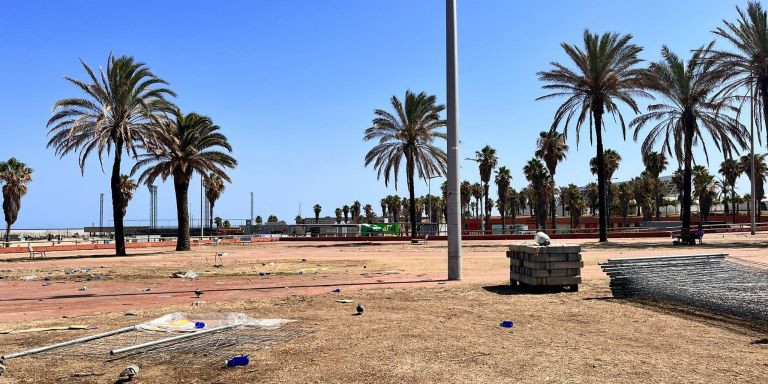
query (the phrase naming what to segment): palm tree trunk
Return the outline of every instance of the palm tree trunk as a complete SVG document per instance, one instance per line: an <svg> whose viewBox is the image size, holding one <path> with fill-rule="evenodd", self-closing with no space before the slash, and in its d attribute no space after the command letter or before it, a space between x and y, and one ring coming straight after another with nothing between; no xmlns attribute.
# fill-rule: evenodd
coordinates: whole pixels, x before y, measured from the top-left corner
<svg viewBox="0 0 768 384"><path fill-rule="evenodd" d="M596 156L598 172L598 199L599 221L599 242L607 242L607 224L606 191L606 184L604 168L605 168L604 163L602 136L602 111L596 110L593 109L593 120L595 124L595 132L597 152Z"/></svg>
<svg viewBox="0 0 768 384"><path fill-rule="evenodd" d="M176 251L186 251L190 250L190 229L189 216L188 193L190 181L190 176L179 173L173 175L177 207L177 221L178 219L177 244Z"/></svg>
<svg viewBox="0 0 768 384"><path fill-rule="evenodd" d="M209 227L211 230L211 234L213 234L213 226L214 208L214 204L213 202L209 202L209 206L210 210L209 215L210 223Z"/></svg>
<svg viewBox="0 0 768 384"><path fill-rule="evenodd" d="M122 150L124 142L119 138L115 144L115 154L111 177L111 188L113 215L115 242L115 251L117 256L126 256L126 252L124 230L124 220L122 196L120 192L120 178Z"/></svg>
<svg viewBox="0 0 768 384"><path fill-rule="evenodd" d="M487 210L489 190L489 186L487 182L486 182L484 186L484 201L482 209L483 209L484 217L484 223L483 234L487 233L486 232L490 227L490 216L488 210Z"/></svg>
<svg viewBox="0 0 768 384"><path fill-rule="evenodd" d="M692 164L692 158L693 122L684 120L684 131L684 173L683 177L684 183L683 190L682 213L682 227L681 232L684 236L690 234L691 214L691 192Z"/></svg>
<svg viewBox="0 0 768 384"><path fill-rule="evenodd" d="M416 240L417 236L416 204L415 200L414 179L414 165L412 157L409 153L406 156L406 162L407 180L409 195L410 202L409 207L409 211L411 226L411 238Z"/></svg>
<svg viewBox="0 0 768 384"><path fill-rule="evenodd" d="M10 222L6 222L5 244L5 247L10 247L9 240L10 242L10 230L11 226Z"/></svg>
<svg viewBox="0 0 768 384"><path fill-rule="evenodd" d="M737 207L735 195L735 183L731 185L731 190L732 202L731 200L732 208L732 213L733 223L736 224L736 207Z"/></svg>
<svg viewBox="0 0 768 384"><path fill-rule="evenodd" d="M550 203L551 219L551 226L552 230L557 228L556 223L556 205L554 196L553 196Z"/></svg>

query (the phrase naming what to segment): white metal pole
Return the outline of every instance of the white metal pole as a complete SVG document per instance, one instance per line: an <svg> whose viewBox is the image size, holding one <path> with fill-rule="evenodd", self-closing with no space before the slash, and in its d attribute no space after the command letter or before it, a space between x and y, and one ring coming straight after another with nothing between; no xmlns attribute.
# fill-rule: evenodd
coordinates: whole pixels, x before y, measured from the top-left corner
<svg viewBox="0 0 768 384"><path fill-rule="evenodd" d="M201 173L200 190L201 190L200 209L200 233L201 239L204 235L204 200L205 196L204 189L204 179Z"/></svg>
<svg viewBox="0 0 768 384"><path fill-rule="evenodd" d="M459 179L459 145L458 106L458 81L457 58L456 0L446 0L446 57L447 109L448 181L447 187L448 194L447 198L448 226L448 280L462 280L462 273L461 221L460 212Z"/></svg>
<svg viewBox="0 0 768 384"><path fill-rule="evenodd" d="M166 343L179 340L193 337L209 333L216 332L228 329L235 327L242 326L242 323L237 323L235 324L231 324L215 328L199 331L189 333L158 340L156 340L140 344L122 348L111 350L109 354L113 355L138 349Z"/></svg>
<svg viewBox="0 0 768 384"><path fill-rule="evenodd" d="M59 343L10 354L0 357L0 360L5 360L9 359L42 352L74 344L81 343L126 332L135 330L136 326L132 326L84 337Z"/></svg>
<svg viewBox="0 0 768 384"><path fill-rule="evenodd" d="M756 200L756 188L755 165L754 134L755 136L754 127L754 112L755 102L754 98L755 94L754 89L750 84L750 139L751 169L750 174L751 188L751 198L750 221L750 229L751 235L755 235L756 224L755 213L757 209Z"/></svg>

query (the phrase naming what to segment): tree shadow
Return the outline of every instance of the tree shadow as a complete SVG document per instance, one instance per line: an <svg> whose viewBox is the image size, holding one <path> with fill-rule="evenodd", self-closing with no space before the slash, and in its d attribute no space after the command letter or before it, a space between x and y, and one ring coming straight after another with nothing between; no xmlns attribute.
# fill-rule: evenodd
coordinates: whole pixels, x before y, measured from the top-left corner
<svg viewBox="0 0 768 384"><path fill-rule="evenodd" d="M129 254L125 256L118 256L114 254L105 254L83 255L65 255L51 256L32 258L26 257L4 258L0 259L0 263L5 262L9 263L14 262L22 262L57 261L87 259L91 259L126 258L148 256L154 256L165 255L169 253L169 251L158 251L156 252L151 252L135 254ZM58 251L62 253L67 251Z"/></svg>
<svg viewBox="0 0 768 384"><path fill-rule="evenodd" d="M514 286L510 285L496 285L492 286L486 286L482 287L485 291L499 295L510 295L533 294L546 294L570 292L575 292L570 290L563 286L541 286L519 285Z"/></svg>

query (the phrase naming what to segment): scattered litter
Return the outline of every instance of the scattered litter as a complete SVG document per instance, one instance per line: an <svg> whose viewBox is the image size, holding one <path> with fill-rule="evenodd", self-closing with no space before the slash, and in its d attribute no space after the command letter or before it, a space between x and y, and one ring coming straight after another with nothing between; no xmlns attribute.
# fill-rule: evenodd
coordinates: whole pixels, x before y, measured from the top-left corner
<svg viewBox="0 0 768 384"><path fill-rule="evenodd" d="M118 381L123 382L132 380L134 376L135 376L139 373L140 369L141 368L137 365L131 365L122 371L120 375L118 377Z"/></svg>
<svg viewBox="0 0 768 384"><path fill-rule="evenodd" d="M357 315L362 316L365 310L365 308L361 305L363 304L358 304L357 309L356 307L357 313Z"/></svg>
<svg viewBox="0 0 768 384"><path fill-rule="evenodd" d="M47 286L51 285L51 283L43 283L42 286Z"/></svg>
<svg viewBox="0 0 768 384"><path fill-rule="evenodd" d="M536 232L534 239L537 244L542 246L546 246L551 244L551 240L549 236L546 233L542 232Z"/></svg>
<svg viewBox="0 0 768 384"><path fill-rule="evenodd" d="M200 329L205 328L206 324L204 322L198 321L199 322L195 322L195 327L196 329Z"/></svg>
<svg viewBox="0 0 768 384"><path fill-rule="evenodd" d="M42 279L45 281L49 281L52 279L48 276L46 276Z"/></svg>
<svg viewBox="0 0 768 384"><path fill-rule="evenodd" d="M171 278L183 278L194 279L198 277L199 275L200 274L192 270L189 270L185 272L181 271L175 272L170 275Z"/></svg>
<svg viewBox="0 0 768 384"><path fill-rule="evenodd" d="M341 289L340 288L336 288L331 291L334 293L340 293L341 291Z"/></svg>
<svg viewBox="0 0 768 384"><path fill-rule="evenodd" d="M125 313L124 316L137 316L137 314L135 312L129 311Z"/></svg>
<svg viewBox="0 0 768 384"><path fill-rule="evenodd" d="M193 306L205 306L206 302L201 300L197 300L193 302Z"/></svg>
<svg viewBox="0 0 768 384"><path fill-rule="evenodd" d="M215 284L220 285L224 284L223 283L219 281L216 281Z"/></svg>
<svg viewBox="0 0 768 384"><path fill-rule="evenodd" d="M37 276L35 275L28 275L20 278L20 280L25 281L29 281L36 280Z"/></svg>
<svg viewBox="0 0 768 384"><path fill-rule="evenodd" d="M261 277L265 276L268 274L264 272L260 272L257 274Z"/></svg>
<svg viewBox="0 0 768 384"><path fill-rule="evenodd" d="M230 367L245 366L249 364L249 360L248 355L239 355L241 356L236 356L231 359L227 360L226 363L227 367Z"/></svg>
<svg viewBox="0 0 768 384"><path fill-rule="evenodd" d="M145 287L144 292L149 292L152 290L150 288L146 288Z"/></svg>
<svg viewBox="0 0 768 384"><path fill-rule="evenodd" d="M505 320L500 323L501 328L502 327L505 328L509 328L513 327L513 322L509 320Z"/></svg>
<svg viewBox="0 0 768 384"><path fill-rule="evenodd" d="M84 286L80 288L79 287L79 291L85 291L88 289L86 288L88 287Z"/></svg>
<svg viewBox="0 0 768 384"><path fill-rule="evenodd" d="M354 303L354 300L348 299L338 299L340 300L336 300L336 302L345 304L348 303Z"/></svg>

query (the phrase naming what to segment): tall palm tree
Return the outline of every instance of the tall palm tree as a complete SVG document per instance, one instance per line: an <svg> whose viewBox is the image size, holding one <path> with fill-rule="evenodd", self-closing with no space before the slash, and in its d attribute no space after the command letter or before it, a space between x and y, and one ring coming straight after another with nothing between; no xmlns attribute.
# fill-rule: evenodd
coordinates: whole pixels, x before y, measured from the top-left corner
<svg viewBox="0 0 768 384"><path fill-rule="evenodd" d="M321 212L322 208L319 204L315 204L313 207L313 213L314 211L316 221L315 222L316 224L319 223L319 216Z"/></svg>
<svg viewBox="0 0 768 384"><path fill-rule="evenodd" d="M129 202L132 199L134 190L138 187L138 184L127 175L121 175L120 180L120 190L122 206L121 209L123 216L125 216Z"/></svg>
<svg viewBox="0 0 768 384"><path fill-rule="evenodd" d="M699 213L702 221L707 221L716 193L715 177L709 173L706 167L698 165L692 168L693 182L693 194L699 201Z"/></svg>
<svg viewBox="0 0 768 384"><path fill-rule="evenodd" d="M349 223L349 218L350 206L348 205L344 205L342 208L343 213L344 217L344 221L345 223Z"/></svg>
<svg viewBox="0 0 768 384"><path fill-rule="evenodd" d="M496 150L488 145L486 145L479 151L475 151L475 160L478 164L480 173L481 181L483 184L483 196L486 201L485 206L484 219L485 221L484 230L490 230L490 220L491 210L493 205L487 203L489 196L489 186L492 171L496 168L498 160L496 154Z"/></svg>
<svg viewBox="0 0 768 384"><path fill-rule="evenodd" d="M627 219L629 212L629 206L633 196L632 183L630 182L625 182L618 185L617 198L619 206L619 210L623 221L622 223L622 227L626 227L627 223Z"/></svg>
<svg viewBox="0 0 768 384"><path fill-rule="evenodd" d="M380 206L382 210L382 217L387 217L387 202L386 198L382 198L380 201Z"/></svg>
<svg viewBox="0 0 768 384"><path fill-rule="evenodd" d="M484 191L484 190L483 186L479 183L474 183L473 185L472 183L472 188L471 193L473 198L474 197L476 201L476 207L475 216L479 218L479 212L482 208L482 199Z"/></svg>
<svg viewBox="0 0 768 384"><path fill-rule="evenodd" d="M726 158L721 164L718 172L724 177L724 181L731 193L732 215L732 219L733 223L736 223L736 212L737 200L735 190L735 185L742 172L740 162L732 158Z"/></svg>
<svg viewBox="0 0 768 384"><path fill-rule="evenodd" d="M50 138L47 146L54 148L56 154L62 157L72 152L77 152L82 173L87 159L95 151L100 159L114 151L114 157L110 181L115 235L115 249L118 256L126 256L120 186L121 165L123 152L135 157L140 146L152 137L161 125L170 106L165 97L176 95L165 87L168 83L156 76L146 65L127 56L116 57L109 55L106 70L101 69L98 76L86 63L81 61L89 80L83 81L68 77L64 78L85 93L85 97L63 98L54 104L53 115L47 122Z"/></svg>
<svg viewBox="0 0 768 384"><path fill-rule="evenodd" d="M537 158L533 158L527 162L523 169L526 178L530 183L529 187L533 192L535 196L536 208L537 228L546 229L546 224L547 214L546 209L547 203L553 194L554 190L548 171L542 162Z"/></svg>
<svg viewBox="0 0 768 384"><path fill-rule="evenodd" d="M585 29L583 37L583 48L564 43L560 44L576 67L575 71L559 63L552 62L552 70L538 73L540 80L548 83L542 87L552 93L538 98L538 100L559 97L567 97L566 101L558 108L555 114L552 129L556 129L560 123L564 122L563 134L567 137L567 129L572 117L576 116L577 147L581 127L588 121L590 132L590 143L594 133L598 163L599 230L601 242L607 241L607 185L603 170L603 118L605 113L618 117L625 135L624 119L616 103L622 102L630 107L633 112L638 113L639 109L634 97L646 96L641 87L640 77L641 71L635 67L641 60L637 57L643 48L630 43L631 35L622 36L616 33L594 34Z"/></svg>
<svg viewBox="0 0 768 384"><path fill-rule="evenodd" d="M766 158L767 154L755 154L754 162L755 166L755 182L754 180L755 188L755 196L757 220L759 221L762 212L760 203L765 196L764 186L768 172L768 167L766 164ZM752 161L750 156L741 156L741 166L745 173L751 181L752 169Z"/></svg>
<svg viewBox="0 0 768 384"><path fill-rule="evenodd" d="M606 211L605 216L607 217L606 221L610 227L611 226L610 211L613 201L613 194L612 179L614 174L619 168L622 158L618 152L612 149L605 149L603 156L602 166L604 174L605 182L607 186L606 195ZM597 162L597 158L593 157L590 161L590 170L594 176L596 175L600 168ZM604 213L600 213L602 217Z"/></svg>
<svg viewBox="0 0 768 384"><path fill-rule="evenodd" d="M553 185L555 185L554 178L556 172L556 168L559 163L565 160L567 156L567 152L569 148L565 141L564 135L553 130L540 132L537 142L537 148L535 152L535 156L543 160L550 174ZM551 225L552 229L556 229L556 211L554 198L550 201Z"/></svg>
<svg viewBox="0 0 768 384"><path fill-rule="evenodd" d="M468 181L464 180L460 185L460 196L462 208L462 214L468 210L469 206L472 196L472 185Z"/></svg>
<svg viewBox="0 0 768 384"><path fill-rule="evenodd" d="M671 181L675 186L678 192L678 196L677 198L680 203L683 199L683 191L685 188L686 181L684 177L684 171L679 168L673 173Z"/></svg>
<svg viewBox="0 0 768 384"><path fill-rule="evenodd" d="M360 223L360 219L359 221L362 206L360 202L356 200L356 201L353 202L351 209L352 220L356 223Z"/></svg>
<svg viewBox="0 0 768 384"><path fill-rule="evenodd" d="M139 182L152 183L159 177L164 181L169 177L173 178L176 198L178 229L176 251L190 251L189 205L188 201L189 185L194 172L198 174L206 181L210 183L210 174L214 174L231 183L231 180L224 169L236 167L238 161L223 151L232 152L232 148L225 136L219 132L220 128L208 117L194 113L184 114L177 110L173 112L175 119L164 125L162 130L157 133L156 140L148 142L143 146L147 153L138 156L138 160L132 170L132 174L141 171Z"/></svg>
<svg viewBox="0 0 768 384"><path fill-rule="evenodd" d="M574 229L580 225L581 216L584 209L586 207L586 203L582 194L578 187L574 184L570 184L564 188L562 192L564 202L567 206L570 214L571 228Z"/></svg>
<svg viewBox="0 0 768 384"><path fill-rule="evenodd" d="M407 185L409 193L410 202L411 238L417 238L414 181L416 177L423 179L428 175L437 176L446 175L446 167L447 155L444 150L434 145L436 139L447 139L446 133L439 129L446 127L446 121L441 118L440 113L445 109L444 105L436 104L436 97L423 92L416 94L406 90L404 105L395 95L391 99L394 114L381 109L374 110L373 126L365 130L364 141L376 140L377 144L365 155L365 165L373 164L379 179L383 173L386 186L393 175L396 190L401 160L405 157Z"/></svg>
<svg viewBox="0 0 768 384"><path fill-rule="evenodd" d="M340 208L336 208L334 212L335 214L335 219L337 224L340 224L342 221L342 209Z"/></svg>
<svg viewBox="0 0 768 384"><path fill-rule="evenodd" d="M684 166L684 176L682 211L682 232L686 234L690 232L691 212L691 188L693 155L692 148L695 143L701 145L708 162L708 154L704 134L708 134L718 150L728 157L738 147L745 148L748 132L738 120L725 113L738 111L726 98L718 96L719 81L713 74L714 62L702 59L709 48L705 47L693 52L691 59L686 63L664 46L662 50L662 60L651 64L644 74L644 84L666 102L648 105L648 112L635 118L629 125L635 128L633 139L637 139L642 128L652 121L657 122L649 131L642 145L642 153L647 155L660 140L662 150L670 155L674 154Z"/></svg>
<svg viewBox="0 0 768 384"><path fill-rule="evenodd" d="M656 211L656 221L660 221L660 209L662 204L663 192L661 189L660 174L666 169L668 162L666 157L663 152L651 151L643 156L643 164L648 175L652 178L655 188L654 188Z"/></svg>
<svg viewBox="0 0 768 384"><path fill-rule="evenodd" d="M509 187L507 193L507 204L506 202L507 211L506 215L512 218L512 224L514 225L517 214L519 210L520 203L519 198L519 193L513 188Z"/></svg>
<svg viewBox="0 0 768 384"><path fill-rule="evenodd" d="M259 225L263 224L263 220L262 216L258 215L257 215L255 219L256 224Z"/></svg>
<svg viewBox="0 0 768 384"><path fill-rule="evenodd" d="M206 198L209 204L209 213L210 223L209 227L213 228L214 207L216 202L220 198L223 193L225 189L224 180L218 175L214 173L210 173L208 179L209 180L204 181L205 193Z"/></svg>
<svg viewBox="0 0 768 384"><path fill-rule="evenodd" d="M594 216L599 202L599 189L597 183L591 182L586 185L586 197L587 197L592 217Z"/></svg>
<svg viewBox="0 0 768 384"><path fill-rule="evenodd" d="M0 162L0 184L2 184L3 205L2 205L6 224L5 239L6 247L9 247L10 235L10 229L17 219L21 204L21 198L27 193L28 189L27 185L32 181L32 169L26 166L26 164L12 157L6 162Z"/></svg>
<svg viewBox="0 0 768 384"><path fill-rule="evenodd" d="M371 204L366 204L363 209L363 210L368 221L368 225L373 223L373 219L375 215L373 208Z"/></svg>
<svg viewBox="0 0 768 384"><path fill-rule="evenodd" d="M498 207L502 220L502 234L506 234L506 224L505 220L507 213L508 191L512 177L511 172L507 167L503 166L497 170L495 181L498 191Z"/></svg>

